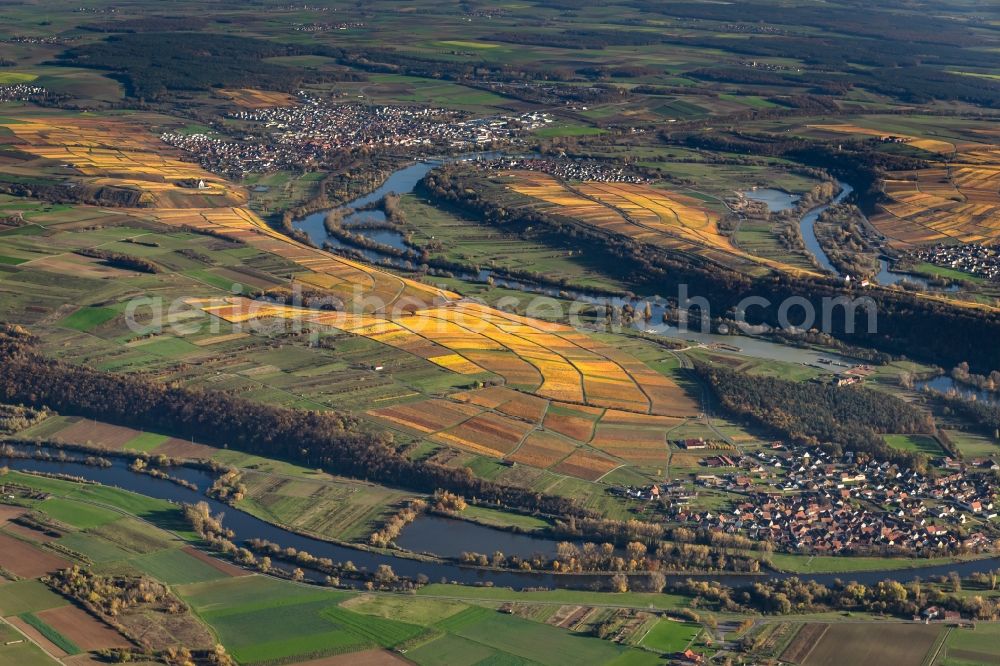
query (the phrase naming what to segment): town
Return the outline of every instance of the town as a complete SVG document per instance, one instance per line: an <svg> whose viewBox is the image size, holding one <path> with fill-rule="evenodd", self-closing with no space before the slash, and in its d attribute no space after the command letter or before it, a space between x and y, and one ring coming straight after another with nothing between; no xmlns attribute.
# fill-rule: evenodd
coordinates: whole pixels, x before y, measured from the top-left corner
<svg viewBox="0 0 1000 666"><path fill-rule="evenodd" d="M258 138L249 134L241 140L218 138L201 133L186 134L166 132L160 136L164 142L194 154L204 168L239 179L251 173L262 173L285 169L300 171L315 168L325 163L333 154L356 149L379 149L408 150L423 153L493 148L509 144L520 136L553 121L546 113L529 113L473 117L466 113L440 108L375 105L356 103L332 103L301 92L296 106L263 108L231 113L230 119L240 121L264 137Z"/></svg>

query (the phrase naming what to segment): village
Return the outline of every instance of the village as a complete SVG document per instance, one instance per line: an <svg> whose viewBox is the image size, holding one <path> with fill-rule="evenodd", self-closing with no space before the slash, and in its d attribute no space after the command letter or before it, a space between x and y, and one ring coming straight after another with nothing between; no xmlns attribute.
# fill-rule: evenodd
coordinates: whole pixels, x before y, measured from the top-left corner
<svg viewBox="0 0 1000 666"><path fill-rule="evenodd" d="M528 113L479 117L441 108L334 103L300 92L297 105L255 109L235 112L228 119L248 125L248 135L241 140L219 138L202 133L189 134L168 132L160 136L164 142L194 154L203 168L235 178L242 178L248 174L287 170L302 171L318 167L335 154L354 149L383 149L406 150L423 154L493 148L509 144L525 133L544 126L553 121L546 113ZM253 131L262 134L261 138L252 135Z"/></svg>
<svg viewBox="0 0 1000 666"><path fill-rule="evenodd" d="M21 84L0 85L0 102L15 101L26 101L41 98L47 96L48 92L45 88L34 85L21 83Z"/></svg>
<svg viewBox="0 0 1000 666"><path fill-rule="evenodd" d="M926 262L940 267L951 268L994 281L1000 280L1000 256L995 249L981 244L953 245L946 245L941 244L912 250L907 254L907 258L919 262Z"/></svg>
<svg viewBox="0 0 1000 666"><path fill-rule="evenodd" d="M626 168L607 163L590 160L558 158L503 157L480 163L484 168L495 171L516 170L536 171L548 174L564 180L610 182L645 183L651 179L635 173Z"/></svg>
<svg viewBox="0 0 1000 666"><path fill-rule="evenodd" d="M938 460L932 474L922 474L885 462L862 460L849 452L839 457L818 448L792 446L777 442L755 451L744 453L721 453L703 458L704 471L693 475L693 482L678 480L643 488L615 487L608 492L629 498L665 503L668 522L698 529L740 535L756 541L768 541L776 551L816 554L856 554L925 556L990 551L994 548L999 509L991 474L1000 468L992 458L971 460L964 464L947 457ZM706 509L698 499L702 494L729 496L728 508ZM672 444L686 450L707 449L715 444L698 440L682 440Z"/></svg>

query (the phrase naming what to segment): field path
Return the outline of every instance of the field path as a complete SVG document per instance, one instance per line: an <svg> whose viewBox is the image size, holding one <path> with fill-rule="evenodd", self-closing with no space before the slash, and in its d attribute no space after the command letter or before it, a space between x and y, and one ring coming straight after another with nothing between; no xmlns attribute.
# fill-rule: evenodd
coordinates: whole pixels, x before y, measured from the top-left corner
<svg viewBox="0 0 1000 666"><path fill-rule="evenodd" d="M30 643L39 649L39 650L56 663L61 663L60 658L48 650L47 647L40 642L35 640L33 637L22 631L20 627L4 618L0 617L0 621L8 626L12 627L16 631L18 635L22 636L24 640ZM68 656L65 653L61 656Z"/></svg>

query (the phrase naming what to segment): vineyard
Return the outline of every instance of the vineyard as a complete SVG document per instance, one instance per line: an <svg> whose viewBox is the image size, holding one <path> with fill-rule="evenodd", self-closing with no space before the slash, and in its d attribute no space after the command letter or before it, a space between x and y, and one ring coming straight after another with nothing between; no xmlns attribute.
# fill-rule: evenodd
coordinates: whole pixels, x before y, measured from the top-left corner
<svg viewBox="0 0 1000 666"><path fill-rule="evenodd" d="M195 165L170 156L169 149L143 128L111 120L84 117L39 116L0 125L15 134L18 140L17 150L33 155L46 163L58 163L61 168L71 168L81 182L98 187L111 186L139 192L140 208L130 209L130 213L174 227L190 228L223 234L260 250L274 254L302 267L303 272L294 278L312 288L329 291L343 302L375 310L388 308L401 299L412 298L421 302L448 295L435 288L374 269L298 242L274 230L243 205L246 201L246 192ZM205 184L204 190L197 187L199 181Z"/></svg>
<svg viewBox="0 0 1000 666"><path fill-rule="evenodd" d="M915 245L945 243L973 243L994 244L1000 237L1000 146L966 141L954 142L905 134L898 134L852 125L810 125L814 130L874 137L887 142L900 142L932 154L931 168L891 172L882 185L888 200L880 205L880 213L872 218L874 225L894 246L905 247Z"/></svg>
<svg viewBox="0 0 1000 666"><path fill-rule="evenodd" d="M873 218L873 223L893 244L903 247L911 245L935 243L996 243L1000 234L1000 149L989 149L957 154L952 162L928 169L906 172L894 172L885 182L884 189L890 201L882 206L882 213Z"/></svg>
<svg viewBox="0 0 1000 666"><path fill-rule="evenodd" d="M704 207L701 202L688 196L642 184L587 181L572 186L543 172L503 172L504 180L513 191L541 202L541 209L608 233L621 236L657 247L681 253L694 254L729 267L747 270L769 268L802 275L802 269L783 262L751 254L735 246L729 237L721 233L718 226L719 215Z"/></svg>
<svg viewBox="0 0 1000 666"><path fill-rule="evenodd" d="M617 348L563 325L506 312L307 246L276 231L240 203L244 195L241 189L211 176L194 165L155 153L148 134L119 125L114 131L99 120L18 122L9 125L39 158L71 164L80 175L95 182L142 190L146 206L129 210L132 215L168 226L228 237L281 258L300 269L292 275L295 282L338 298L337 311L309 309L237 297L188 300L196 308L236 326L262 321L298 319L303 325L348 333L398 349L470 381L500 381L502 385L370 409L369 417L428 443L593 481L624 465L665 466L667 460L666 431L700 413L700 407L674 380ZM580 196L551 181L564 194L552 200L591 224L637 233L641 239L718 253L733 251L716 227L717 217L688 198L647 187L589 183ZM181 206L177 200L190 190L177 184L192 179L211 181L211 205ZM628 210L628 219L616 210Z"/></svg>
<svg viewBox="0 0 1000 666"><path fill-rule="evenodd" d="M113 186L138 191L140 205L185 208L242 205L246 200L246 194L196 165L165 154L158 140L143 129L130 126L113 120L76 116L72 117L40 115L10 123L0 122L0 126L12 132L19 141L15 149L40 159L58 163L63 169L70 169L86 183L95 186ZM204 187L197 187L200 180Z"/></svg>

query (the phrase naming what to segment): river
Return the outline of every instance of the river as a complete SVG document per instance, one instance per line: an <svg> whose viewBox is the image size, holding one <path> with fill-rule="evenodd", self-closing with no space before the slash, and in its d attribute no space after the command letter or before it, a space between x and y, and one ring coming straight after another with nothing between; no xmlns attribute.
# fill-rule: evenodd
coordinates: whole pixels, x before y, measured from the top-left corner
<svg viewBox="0 0 1000 666"><path fill-rule="evenodd" d="M552 553L555 547L554 541L532 536L514 534L462 521L436 517L425 517L406 529L400 537L400 544L416 552L426 551L454 557L467 550L490 554L496 549L508 554ZM674 325L637 323L635 328L700 345L725 345L728 351L744 356L813 366L839 373L858 361L840 355L776 343L757 337L724 335L679 329ZM592 578L586 576L554 580L552 574L530 574L507 572L486 573L451 564L397 563L405 560L366 553L364 561L352 550L335 546L337 554L325 556L341 560L353 553L357 564L370 566L389 559L398 573L409 575L413 571L421 571L434 579L445 577L464 582L490 581L503 586L544 585L591 584ZM410 194L425 174L450 159L420 161L396 171L378 189L343 206L345 226L369 220L382 220L379 216L363 217L373 212L358 210L378 201L389 193ZM900 580L946 574L952 570L964 574L1000 568L1000 558L971 563L960 563L890 572L850 573L849 578L864 583L877 582L889 574ZM621 306L626 300L570 291L495 277L489 270L475 275L459 275L463 279L482 282L493 276L497 285L517 290L554 296L559 294L598 305L608 302ZM802 219L803 235L807 247L829 271L837 273L817 241L813 227L816 220L829 207L846 199L854 190L849 184L840 182L841 190L833 202L810 210ZM296 227L306 232L317 245L341 245L325 232L325 210L292 222ZM764 189L745 193L748 197L764 201L775 210L784 210L795 205L798 197L778 190ZM640 298L630 301L640 309L648 299L653 313L652 322L660 322L669 304L662 298ZM374 240L399 248L403 238L396 232L386 230L390 235L378 234L381 230L357 230ZM708 577L734 585L747 581L746 576L717 575ZM362 254L375 263L383 263L389 258L371 250L362 250ZM805 576L822 583L828 583L839 577L831 573ZM832 360L840 365L820 364L820 359ZM279 529L262 522L270 531ZM674 578L687 578L689 574L680 574ZM319 547L306 545L310 552ZM282 543L280 537L270 539Z"/></svg>
<svg viewBox="0 0 1000 666"><path fill-rule="evenodd" d="M490 584L517 589L539 587L579 589L593 589L606 575L583 574L561 575L548 573L482 570L447 562L427 562L360 550L297 534L203 495L212 482L210 475L203 471L176 467L169 470L171 474L195 484L199 491L131 471L125 459L115 458L107 469L70 462L30 460L14 458L0 461L12 469L67 474L152 497L178 503L206 502L214 513L224 513L223 524L234 532L234 542L239 544L253 538L265 539L280 545L306 551L318 558L326 557L338 562L351 561L361 569L372 571L382 564L390 565L397 574L409 577L425 574L432 582L453 581L465 584ZM555 540L525 535L518 535L464 521L425 516L421 521L433 521L432 534L417 536L409 543L432 544L430 539L468 546L467 550L517 552L527 555L535 544L540 552L554 552ZM905 582L918 577L923 579L956 571L963 576L1000 568L1000 557L981 560L892 571L880 571L845 574L801 574L800 578L826 584L841 579L873 584L888 577ZM678 582L688 578L711 580L737 587L761 578L788 578L788 574L769 574L761 576L730 574L699 574L679 573L666 575L668 581ZM313 572L308 575L312 580L321 580L322 576Z"/></svg>
<svg viewBox="0 0 1000 666"><path fill-rule="evenodd" d="M800 220L800 231L806 249L817 261L824 270L840 277L840 274L821 245L816 235L815 224L821 215L832 206L844 202L854 191L853 185L837 180L840 191L831 203L822 205L809 210ZM798 203L801 197L776 189L764 188L742 192L747 198L765 203L772 212L779 212L790 209ZM917 285L924 289L933 289L926 278L907 273L893 271L887 258L879 257L879 270L874 279L881 285L888 286L905 282Z"/></svg>
<svg viewBox="0 0 1000 666"><path fill-rule="evenodd" d="M975 387L957 382L950 375L941 375L927 380L922 380L915 382L914 388L919 391L928 388L943 393L954 393L966 399L974 399L978 401L996 404L1000 404L1000 393L982 390Z"/></svg>
<svg viewBox="0 0 1000 666"><path fill-rule="evenodd" d="M650 323L635 322L633 328L701 345L726 345L734 353L758 358L812 366L839 373L858 361L840 355L775 343L757 337L724 335L701 331L695 328L681 330L677 326L660 323L669 306L666 299L655 296L626 300L516 280L485 269L477 273L457 273L456 277L467 281L483 283L492 278L494 286L553 297L563 297L600 306L609 302L618 307L630 303L639 310L649 301L652 312ZM394 173L376 190L338 208L344 213L343 222L346 227L370 220L384 220L383 212L359 210L379 201L388 193L409 194L429 171L447 162L475 159L467 155L457 158L444 158L419 162L402 168ZM319 211L293 221L295 228L305 231L317 246L329 245L333 247L348 248L358 252L369 261L376 264L386 264L408 270L415 269L411 262L379 253L375 250L350 246L327 234L324 223L327 211ZM405 247L400 232L378 229L357 229L358 233L372 240L401 249ZM798 198L778 190L757 190L752 193L771 205L791 207ZM820 363L820 359L832 359L842 365L836 366ZM492 159L496 153L483 154L482 159Z"/></svg>

